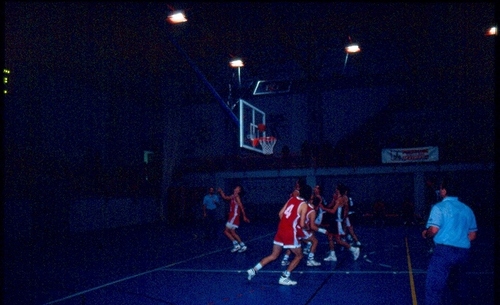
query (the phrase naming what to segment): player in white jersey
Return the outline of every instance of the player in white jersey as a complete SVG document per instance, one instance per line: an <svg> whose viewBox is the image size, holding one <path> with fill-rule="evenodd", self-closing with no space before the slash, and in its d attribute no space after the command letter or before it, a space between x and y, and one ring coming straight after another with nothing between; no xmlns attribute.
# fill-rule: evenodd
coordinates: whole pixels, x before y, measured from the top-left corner
<svg viewBox="0 0 500 305"><path fill-rule="evenodd" d="M354 214L353 207L353 202L352 198L348 195L349 189L347 189L346 194L346 196L348 196L348 203L345 208L344 215L344 226L347 232L346 233L348 239L348 241L350 237L353 241L353 246L357 246L357 247L361 246L361 244L357 236L354 231L353 224L351 220L350 216Z"/></svg>
<svg viewBox="0 0 500 305"><path fill-rule="evenodd" d="M333 208L328 208L321 206L327 213L324 217L327 221L327 228L329 241L330 253L324 260L327 261L338 261L335 252L335 243L339 245L344 247L352 252L354 260L358 259L360 252L359 247L351 247L351 245L341 239L346 235L343 229L344 215L346 205L348 205L348 197L346 196L347 188L343 184L339 184L336 189L336 193L334 196L334 204Z"/></svg>

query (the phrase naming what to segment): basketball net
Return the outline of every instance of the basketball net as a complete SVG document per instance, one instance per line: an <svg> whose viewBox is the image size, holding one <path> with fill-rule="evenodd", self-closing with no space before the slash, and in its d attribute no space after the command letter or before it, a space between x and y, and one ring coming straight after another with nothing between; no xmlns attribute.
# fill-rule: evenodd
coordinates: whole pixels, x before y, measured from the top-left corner
<svg viewBox="0 0 500 305"><path fill-rule="evenodd" d="M277 139L274 137L260 137L259 140L260 145L262 146L263 153L264 155L268 155L273 154L273 149L276 143Z"/></svg>

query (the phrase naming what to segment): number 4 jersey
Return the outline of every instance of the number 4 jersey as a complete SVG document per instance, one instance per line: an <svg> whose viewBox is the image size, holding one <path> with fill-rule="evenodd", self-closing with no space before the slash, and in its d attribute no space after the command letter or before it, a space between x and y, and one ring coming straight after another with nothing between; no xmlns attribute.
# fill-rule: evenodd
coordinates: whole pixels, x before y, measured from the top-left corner
<svg viewBox="0 0 500 305"><path fill-rule="evenodd" d="M286 202L285 210L281 219L279 223L277 232L274 239L274 244L282 246L285 248L295 248L300 247L300 243L299 238L302 234L300 224L300 216L298 211L300 205L307 204L302 198L298 197L292 197Z"/></svg>

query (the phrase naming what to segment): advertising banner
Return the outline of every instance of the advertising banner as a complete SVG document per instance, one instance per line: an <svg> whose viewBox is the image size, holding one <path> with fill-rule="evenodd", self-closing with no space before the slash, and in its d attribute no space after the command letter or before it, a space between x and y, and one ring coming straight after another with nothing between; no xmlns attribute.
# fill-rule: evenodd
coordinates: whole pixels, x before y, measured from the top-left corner
<svg viewBox="0 0 500 305"><path fill-rule="evenodd" d="M426 147L408 148L386 149L382 149L382 163L397 163L420 162L430 162L439 160L439 154L438 147L434 146L430 146Z"/></svg>

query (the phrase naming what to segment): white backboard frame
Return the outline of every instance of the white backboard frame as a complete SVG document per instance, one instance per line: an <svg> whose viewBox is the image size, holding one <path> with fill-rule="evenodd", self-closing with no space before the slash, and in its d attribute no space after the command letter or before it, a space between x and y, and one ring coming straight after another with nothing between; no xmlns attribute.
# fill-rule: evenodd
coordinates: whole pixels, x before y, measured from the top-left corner
<svg viewBox="0 0 500 305"><path fill-rule="evenodd" d="M258 108L249 103L242 99L239 99L239 119L240 123L239 130L240 147L253 151L261 153L264 153L262 148L260 144L258 144L254 147L252 144L252 139L260 137L266 137L266 131L261 132L257 129L259 124L266 124L266 113Z"/></svg>

